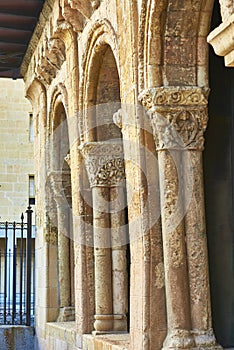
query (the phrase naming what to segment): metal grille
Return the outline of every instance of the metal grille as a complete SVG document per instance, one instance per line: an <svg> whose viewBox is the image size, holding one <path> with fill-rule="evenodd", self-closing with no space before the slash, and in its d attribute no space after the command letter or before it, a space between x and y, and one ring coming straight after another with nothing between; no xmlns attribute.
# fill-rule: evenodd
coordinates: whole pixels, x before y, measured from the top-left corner
<svg viewBox="0 0 234 350"><path fill-rule="evenodd" d="M28 207L26 214L26 223L24 220L24 215L22 214L20 222L0 222L0 324L21 325L25 325L29 326L34 324L35 285L34 271L35 272L34 246L32 246L32 212L31 207Z"/></svg>

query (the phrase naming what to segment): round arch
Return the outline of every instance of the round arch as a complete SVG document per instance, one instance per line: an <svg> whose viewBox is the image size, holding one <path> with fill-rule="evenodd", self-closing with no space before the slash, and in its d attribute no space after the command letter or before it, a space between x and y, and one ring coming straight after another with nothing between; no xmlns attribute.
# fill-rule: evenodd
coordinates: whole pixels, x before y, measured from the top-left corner
<svg viewBox="0 0 234 350"><path fill-rule="evenodd" d="M208 35L214 0L198 0L193 2L168 0L162 0L159 2L155 0L144 0L142 3L140 26L140 37L143 44L139 44L139 73L140 89L145 89L160 86L208 86L208 52L207 35Z"/></svg>
<svg viewBox="0 0 234 350"><path fill-rule="evenodd" d="M114 113L120 108L120 84L119 73L120 71L118 61L117 39L113 28L107 20L102 20L97 22L88 37L86 54L83 60L83 78L81 84L81 98L80 109L83 113L84 123L84 128L80 134L86 133L88 141L102 140L121 137L120 131L113 122L112 117Z"/></svg>

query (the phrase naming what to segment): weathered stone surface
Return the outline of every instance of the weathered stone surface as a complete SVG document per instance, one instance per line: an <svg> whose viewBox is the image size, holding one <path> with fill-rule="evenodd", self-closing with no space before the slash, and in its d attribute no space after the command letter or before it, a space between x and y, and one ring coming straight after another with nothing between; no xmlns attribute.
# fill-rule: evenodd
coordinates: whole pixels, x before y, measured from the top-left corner
<svg viewBox="0 0 234 350"><path fill-rule="evenodd" d="M0 343L1 349L8 350L12 350L23 349L27 350L34 349L34 328L32 327L18 326L1 326L0 329Z"/></svg>
<svg viewBox="0 0 234 350"><path fill-rule="evenodd" d="M40 278L42 295L37 307L37 327L39 342L42 347L78 349L113 349L146 350L199 348L216 349L217 345L212 329L203 199L201 152L204 146L204 134L207 124L208 75L206 34L208 34L212 2L181 0L103 1L53 0L46 2L45 9L29 47L22 69L25 78L27 95L32 103L37 122L36 158L38 217L39 266L44 273ZM69 331L69 323L59 321L50 327L45 322L58 320L60 306L64 306L63 313L75 303L75 330ZM69 244L66 213L61 209L64 198L70 204L73 245ZM50 175L55 169L68 176L50 182ZM130 335L103 336L97 333L126 332Z"/></svg>

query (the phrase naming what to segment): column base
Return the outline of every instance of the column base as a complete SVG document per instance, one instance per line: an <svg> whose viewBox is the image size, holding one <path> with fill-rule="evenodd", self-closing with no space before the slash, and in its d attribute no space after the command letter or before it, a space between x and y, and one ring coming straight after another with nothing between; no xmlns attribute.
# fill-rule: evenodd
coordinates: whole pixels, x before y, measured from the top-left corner
<svg viewBox="0 0 234 350"><path fill-rule="evenodd" d="M116 332L127 332L127 319L126 315L120 314L117 314L113 315L113 330Z"/></svg>
<svg viewBox="0 0 234 350"><path fill-rule="evenodd" d="M94 321L95 334L118 333L128 332L127 331L127 320L126 315L118 315L114 314L116 315L95 315L95 323Z"/></svg>
<svg viewBox="0 0 234 350"><path fill-rule="evenodd" d="M95 319L94 326L96 334L98 333L96 332L102 332L103 335L103 332L110 332L113 328L113 315L95 315L94 317Z"/></svg>
<svg viewBox="0 0 234 350"><path fill-rule="evenodd" d="M217 343L212 327L211 329L203 331L199 330L192 330L191 333L193 335L195 342L196 347L203 350L207 349L222 350L222 346L221 346Z"/></svg>
<svg viewBox="0 0 234 350"><path fill-rule="evenodd" d="M64 307L59 309L59 315L57 319L57 322L62 322L75 321L75 307L71 307L72 306L68 307Z"/></svg>
<svg viewBox="0 0 234 350"><path fill-rule="evenodd" d="M163 344L163 350L166 350L171 349L169 350L176 349L195 349L195 342L193 337L190 331L181 329L178 329L170 331L169 332Z"/></svg>

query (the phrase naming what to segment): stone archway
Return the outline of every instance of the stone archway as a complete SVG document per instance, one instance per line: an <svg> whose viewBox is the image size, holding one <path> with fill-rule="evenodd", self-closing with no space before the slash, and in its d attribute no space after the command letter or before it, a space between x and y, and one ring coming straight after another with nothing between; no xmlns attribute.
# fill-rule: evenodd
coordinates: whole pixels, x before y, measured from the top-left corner
<svg viewBox="0 0 234 350"><path fill-rule="evenodd" d="M68 130L67 115L63 104L61 95L59 94L52 105L53 109L51 115L51 133L49 138L50 142L51 152L49 156L50 170L49 178L51 205L48 215L50 215L50 210L54 211L52 215L56 220L53 225L57 228L57 247L58 269L58 306L59 310L58 321L67 321L74 320L74 316L75 312L74 307L75 302L74 289L74 244L72 230L72 200L71 185L70 162L70 148Z"/></svg>
<svg viewBox="0 0 234 350"><path fill-rule="evenodd" d="M104 21L97 24L97 28L90 40L90 46L87 52L87 57L84 61L86 74L84 78L83 93L83 114L86 119L84 138L85 142L81 143L80 148L84 160L87 174L92 192L93 219L94 267L95 283L95 317L94 328L96 332L110 331L119 332L127 331L127 322L128 302L127 297L129 290L128 284L126 247L128 240L126 208L124 157L121 131L113 121L113 114L120 109L120 89L119 74L116 62L115 40L115 36L110 35L112 30L110 24Z"/></svg>

